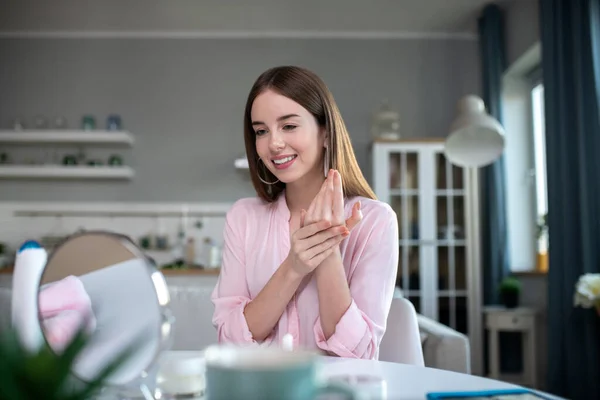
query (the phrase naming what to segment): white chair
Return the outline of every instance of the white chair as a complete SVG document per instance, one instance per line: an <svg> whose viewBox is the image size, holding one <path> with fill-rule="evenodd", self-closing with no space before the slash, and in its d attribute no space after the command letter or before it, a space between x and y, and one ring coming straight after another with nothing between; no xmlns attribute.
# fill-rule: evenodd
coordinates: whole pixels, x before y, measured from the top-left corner
<svg viewBox="0 0 600 400"><path fill-rule="evenodd" d="M379 360L420 366L424 366L424 359L416 311L411 302L404 298L400 297L394 297L392 301L391 307L387 322L387 328L380 345Z"/></svg>

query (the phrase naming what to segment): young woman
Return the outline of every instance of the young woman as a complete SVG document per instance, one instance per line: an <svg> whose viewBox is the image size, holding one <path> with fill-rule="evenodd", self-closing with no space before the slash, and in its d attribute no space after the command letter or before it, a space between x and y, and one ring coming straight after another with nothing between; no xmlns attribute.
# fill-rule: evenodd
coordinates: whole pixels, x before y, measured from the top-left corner
<svg viewBox="0 0 600 400"><path fill-rule="evenodd" d="M347 131L332 95L320 78L306 69L286 66L269 69L258 78L250 92L244 113L244 136L251 177L258 197L238 200L226 215L221 273L211 298L215 306L213 322L218 332L219 341L240 344L280 345L284 335L292 334L294 347L323 350L326 354L356 358L377 359L381 340L384 333L395 285L398 260L398 228L396 215L389 205L377 200L358 167Z"/></svg>

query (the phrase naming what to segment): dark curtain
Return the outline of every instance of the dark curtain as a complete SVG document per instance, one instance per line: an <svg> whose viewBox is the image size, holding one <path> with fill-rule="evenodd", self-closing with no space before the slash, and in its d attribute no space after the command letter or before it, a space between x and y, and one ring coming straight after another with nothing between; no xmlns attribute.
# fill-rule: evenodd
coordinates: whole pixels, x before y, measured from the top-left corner
<svg viewBox="0 0 600 400"><path fill-rule="evenodd" d="M508 249L504 155L494 163L482 169L481 174L481 231L484 304L490 305L499 303L499 293L498 288L501 280L508 275L510 268L509 264ZM505 57L503 15L498 6L492 4L485 7L479 19L480 57L482 62L483 90L483 98L488 112L502 124L502 78L505 68Z"/></svg>
<svg viewBox="0 0 600 400"><path fill-rule="evenodd" d="M509 260L506 203L506 192L504 155L495 162L480 171L481 227L481 249L483 300L485 305L499 304L499 284L510 272ZM502 124L502 77L505 70L504 15L497 5L491 4L484 8L478 22L479 28L480 52L482 75L483 98L488 112ZM501 371L518 373L522 368L520 360L521 342L517 333L502 332L499 336L500 345L502 349L500 356ZM489 343L484 335L484 373L488 372L488 353Z"/></svg>
<svg viewBox="0 0 600 400"><path fill-rule="evenodd" d="M542 61L545 101L547 167L549 209L548 217L549 239L548 308L548 392L572 399L598 398L600 391L600 319L594 311L573 307L575 284L581 274L588 272L600 273L600 145L599 98L599 12L600 0L539 0L542 50Z"/></svg>

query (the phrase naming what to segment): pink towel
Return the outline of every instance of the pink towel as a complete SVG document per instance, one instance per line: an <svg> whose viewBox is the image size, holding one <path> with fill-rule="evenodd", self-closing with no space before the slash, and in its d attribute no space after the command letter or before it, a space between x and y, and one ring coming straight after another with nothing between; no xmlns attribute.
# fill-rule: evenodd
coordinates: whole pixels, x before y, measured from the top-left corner
<svg viewBox="0 0 600 400"><path fill-rule="evenodd" d="M70 342L82 325L85 324L86 332L90 333L96 328L96 320L92 310L91 300L85 289L83 284L76 276L68 276L66 278L43 287L39 297L39 311L46 340L55 351L62 351L66 345Z"/></svg>

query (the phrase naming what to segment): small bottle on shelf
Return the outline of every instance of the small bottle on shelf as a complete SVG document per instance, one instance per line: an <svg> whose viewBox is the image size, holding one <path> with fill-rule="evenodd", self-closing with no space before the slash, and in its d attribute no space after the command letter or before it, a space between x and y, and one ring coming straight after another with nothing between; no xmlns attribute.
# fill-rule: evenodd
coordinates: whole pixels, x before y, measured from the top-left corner
<svg viewBox="0 0 600 400"><path fill-rule="evenodd" d="M206 237L204 240L203 257L204 255L204 264L205 268L213 269L215 268L219 268L220 264L220 254L219 247L215 243L212 238Z"/></svg>
<svg viewBox="0 0 600 400"><path fill-rule="evenodd" d="M189 237L187 241L185 251L185 262L187 266L191 268L195 266L195 240L193 237Z"/></svg>

